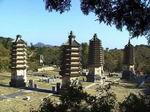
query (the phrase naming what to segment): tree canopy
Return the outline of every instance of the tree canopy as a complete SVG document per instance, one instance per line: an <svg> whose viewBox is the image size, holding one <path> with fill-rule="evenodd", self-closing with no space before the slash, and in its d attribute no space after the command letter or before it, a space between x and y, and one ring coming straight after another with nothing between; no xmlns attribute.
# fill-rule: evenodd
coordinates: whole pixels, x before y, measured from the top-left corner
<svg viewBox="0 0 150 112"><path fill-rule="evenodd" d="M33 108L32 107L30 112L150 112L150 96L141 94L136 95L132 93L129 94L124 100L120 102L116 99L116 95L110 90L111 86L109 85L108 85L104 87L99 87L97 88L98 92L98 95L94 96L93 96L89 94L83 90L82 85L71 85L64 89L66 90L62 90L60 94L59 100L58 102L53 100L49 97L43 99L43 101L39 107L38 111Z"/></svg>
<svg viewBox="0 0 150 112"><path fill-rule="evenodd" d="M120 30L122 30L124 26L127 30L128 30L131 36L132 37L145 36L148 40L149 44L150 42L150 0L80 0L81 4L80 2L81 12L82 10L83 14L87 15L91 12L95 14L97 17L97 21L101 22L99 23L103 22L108 25L115 25L116 28ZM50 11L50 12L54 10L58 12L62 13L66 11L69 11L71 6L71 0L44 0L45 4L46 10Z"/></svg>
<svg viewBox="0 0 150 112"><path fill-rule="evenodd" d="M32 109L31 112L113 112L117 103L116 100L115 94L114 94L107 89L103 90L104 93L105 91L105 95L97 96L93 96L84 91L82 85L71 84L71 85L66 88L63 91L62 89L60 95L59 99L59 103L52 101L51 98L48 97L43 99L43 101L40 106L38 111Z"/></svg>

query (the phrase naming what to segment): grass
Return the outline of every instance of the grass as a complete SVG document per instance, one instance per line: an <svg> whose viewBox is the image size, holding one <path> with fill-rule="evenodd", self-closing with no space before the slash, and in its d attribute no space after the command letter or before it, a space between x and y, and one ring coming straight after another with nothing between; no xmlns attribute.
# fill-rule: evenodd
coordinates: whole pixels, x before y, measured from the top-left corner
<svg viewBox="0 0 150 112"><path fill-rule="evenodd" d="M9 87L10 75L9 73L0 73L0 95L6 94L10 94L18 91L18 89Z"/></svg>
<svg viewBox="0 0 150 112"><path fill-rule="evenodd" d="M10 80L10 73L0 73L0 84L3 84L8 85Z"/></svg>
<svg viewBox="0 0 150 112"><path fill-rule="evenodd" d="M41 103L43 98L48 97L55 101L59 101L59 97L56 96L51 94L52 93L45 93L41 92L31 91L24 90L25 94L21 96L17 96L16 98L11 99L11 98L3 100L0 100L0 112L29 112L29 111L31 108L38 109L38 108ZM125 97L132 93L138 94L140 91L139 89L135 88L135 84L134 83L130 83L120 82L120 84L117 84L113 85L111 90L116 94L116 97L119 102L123 101ZM14 93L20 90L21 89L9 87L10 75L10 73L0 73L0 95L6 95ZM39 82L39 79L42 77L36 76L28 75L28 80L32 79L38 86L38 87L42 88L46 88L50 89L53 87L51 86L55 86L56 83L51 83ZM94 95L98 94L96 90L96 88L97 86L84 90L88 93L92 95ZM83 87L89 86L89 85L93 83L89 82L82 82ZM23 100L24 97L28 97L27 96L31 97L29 101ZM82 76L81 79L83 78Z"/></svg>
<svg viewBox="0 0 150 112"><path fill-rule="evenodd" d="M49 96L50 97L54 100L58 100L59 98L57 96L53 95L50 93L45 93L41 92L31 91L24 90L25 94L21 96L17 96L17 97L12 99L12 98L1 100L0 101L0 112L29 112L31 108L37 109L42 101L42 99ZM9 87L10 75L10 73L0 73L0 95L6 95L18 92L19 91L21 90L18 88ZM36 84L37 82L37 85L41 88L47 88L52 89L50 88L56 84L54 83L52 84L43 82L39 82L40 77L36 76L30 76L32 75L28 76L28 80L31 79L33 79ZM26 96L30 97L30 100L28 101L22 99L26 97L28 97Z"/></svg>
<svg viewBox="0 0 150 112"><path fill-rule="evenodd" d="M35 81L33 82L37 84L39 88L46 88L51 89L53 88L51 87L56 85L56 82L52 83L41 82L40 79L42 78L38 76L30 76L32 75L28 76L28 80L30 80L30 79Z"/></svg>
<svg viewBox="0 0 150 112"><path fill-rule="evenodd" d="M116 95L117 100L120 102L122 101L131 93L137 94L141 92L140 91L139 89L135 89L131 88L131 89L119 86L115 87L117 86L112 86L112 90Z"/></svg>
<svg viewBox="0 0 150 112"><path fill-rule="evenodd" d="M95 90L90 89L89 91L89 89L85 91L87 92L87 93L95 96L97 93L97 91Z"/></svg>
<svg viewBox="0 0 150 112"><path fill-rule="evenodd" d="M89 86L89 85L93 83L90 82L83 82L81 83L83 87Z"/></svg>
<svg viewBox="0 0 150 112"><path fill-rule="evenodd" d="M48 75L49 76L59 75L58 72L58 70L48 71L50 70L46 70L41 72L42 73L44 73Z"/></svg>
<svg viewBox="0 0 150 112"><path fill-rule="evenodd" d="M9 87L1 87L0 85L0 95L4 95L5 93L5 95L14 93L15 92L20 91L18 89Z"/></svg>
<svg viewBox="0 0 150 112"><path fill-rule="evenodd" d="M0 111L1 112L29 112L29 105L30 104L26 103L27 102L20 99L16 99L18 98L14 99L16 100L12 99L0 101L0 106L1 104Z"/></svg>

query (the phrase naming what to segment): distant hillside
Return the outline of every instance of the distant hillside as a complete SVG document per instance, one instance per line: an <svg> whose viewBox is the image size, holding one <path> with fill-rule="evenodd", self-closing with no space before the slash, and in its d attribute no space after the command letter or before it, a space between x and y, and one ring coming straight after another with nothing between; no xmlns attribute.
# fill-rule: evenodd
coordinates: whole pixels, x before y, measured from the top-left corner
<svg viewBox="0 0 150 112"><path fill-rule="evenodd" d="M0 41L4 41L7 40L12 41L13 39L9 37L4 37L0 36Z"/></svg>
<svg viewBox="0 0 150 112"><path fill-rule="evenodd" d="M53 47L57 47L59 46L48 45L50 44L45 44L41 42L39 42L33 45L35 47L39 47L39 48L43 47L47 47L52 48Z"/></svg>
<svg viewBox="0 0 150 112"><path fill-rule="evenodd" d="M13 40L12 38L8 37L1 37L0 35L0 43L3 44L4 47L8 47L11 43Z"/></svg>

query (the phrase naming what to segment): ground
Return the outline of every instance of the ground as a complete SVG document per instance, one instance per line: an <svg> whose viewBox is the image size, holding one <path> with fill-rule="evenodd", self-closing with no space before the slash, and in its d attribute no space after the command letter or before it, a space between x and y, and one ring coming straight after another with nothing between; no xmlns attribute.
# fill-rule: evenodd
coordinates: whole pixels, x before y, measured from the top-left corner
<svg viewBox="0 0 150 112"><path fill-rule="evenodd" d="M41 92L37 90L32 91L32 90L9 87L10 75L10 73L0 73L0 112L29 112L29 110L33 108L36 109L38 108L41 103L43 98L47 97L51 97L52 99L56 101L60 98L56 95L51 94L53 93L47 92ZM128 83L118 80L120 81L116 81L117 83L113 85L111 90L115 93L118 101L121 101L132 92L137 94L142 91L140 90L142 89L137 89L135 83ZM57 83L53 83L39 82L39 79L41 79L41 76L38 76L28 75L28 79L34 79L35 83L37 83L39 88L52 90L51 89L53 85L54 86ZM90 94L94 95L98 94L97 93L96 87L100 84L96 83L85 82L81 84L83 85L85 91L86 91ZM30 98L29 100L25 100L25 98Z"/></svg>
<svg viewBox="0 0 150 112"><path fill-rule="evenodd" d="M34 91L23 89L16 88L10 87L9 86L10 77L10 73L0 73L0 106L0 112L30 112L28 111L32 108L37 109L42 101L43 98L50 96L52 99L57 100L58 98L55 94L55 96L51 93L44 92ZM38 81L39 77L37 76L28 76L28 79L33 79L35 80L35 84L36 82L40 88L46 88L51 89L51 88L54 84L43 83ZM25 97L30 97L30 100L23 100L23 98L27 98Z"/></svg>

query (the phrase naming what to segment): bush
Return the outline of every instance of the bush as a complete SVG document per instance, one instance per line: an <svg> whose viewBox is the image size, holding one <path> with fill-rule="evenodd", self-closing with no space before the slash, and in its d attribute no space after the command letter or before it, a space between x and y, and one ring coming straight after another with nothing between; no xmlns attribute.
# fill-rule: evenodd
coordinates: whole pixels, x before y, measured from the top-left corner
<svg viewBox="0 0 150 112"><path fill-rule="evenodd" d="M150 112L150 96L144 95L139 94L138 96L132 93L120 104L120 108L121 112Z"/></svg>

